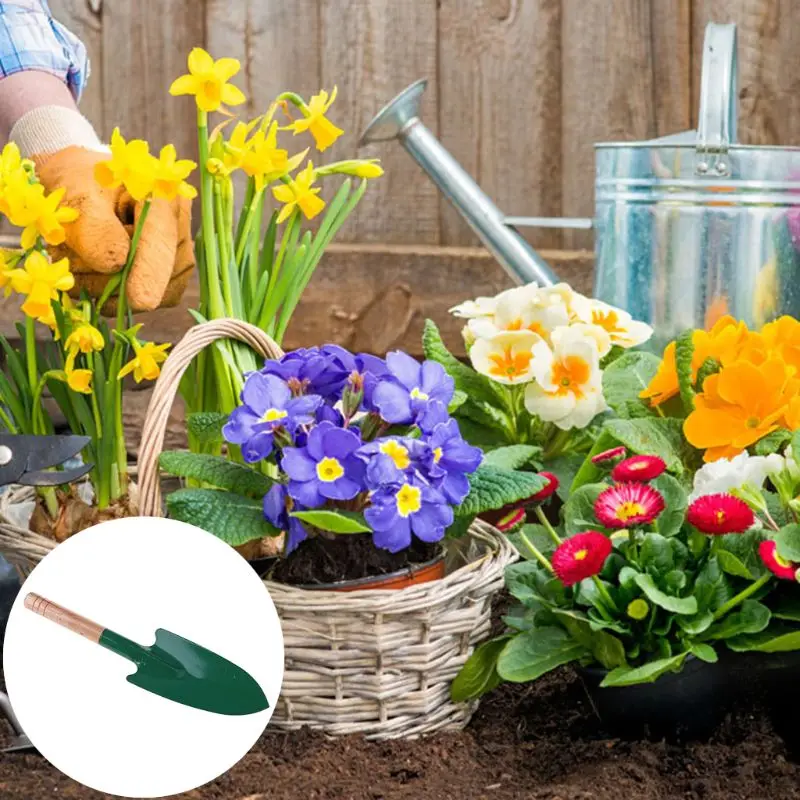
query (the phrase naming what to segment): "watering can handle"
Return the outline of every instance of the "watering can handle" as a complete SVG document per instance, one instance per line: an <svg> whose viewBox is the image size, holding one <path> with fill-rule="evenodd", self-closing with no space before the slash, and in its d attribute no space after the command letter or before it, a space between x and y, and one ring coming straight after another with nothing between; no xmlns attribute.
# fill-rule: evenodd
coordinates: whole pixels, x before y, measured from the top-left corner
<svg viewBox="0 0 800 800"><path fill-rule="evenodd" d="M727 152L731 144L736 142L738 106L737 83L737 50L736 25L709 23L706 28L704 42L701 75L701 86L695 171L699 175L729 176L731 171Z"/></svg>

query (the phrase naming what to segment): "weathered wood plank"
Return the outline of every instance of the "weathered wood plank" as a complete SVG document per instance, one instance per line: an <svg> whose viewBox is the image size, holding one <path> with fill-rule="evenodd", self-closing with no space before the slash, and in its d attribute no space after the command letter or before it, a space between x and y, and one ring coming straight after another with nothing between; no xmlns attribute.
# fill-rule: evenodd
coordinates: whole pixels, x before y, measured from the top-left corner
<svg viewBox="0 0 800 800"><path fill-rule="evenodd" d="M692 18L692 44L694 59L692 74L693 112L696 119L699 109L700 78L704 35L707 22L736 23L738 39L738 84L739 106L738 139L745 144L800 145L800 31L797 24L798 4L792 0L694 0Z"/></svg>
<svg viewBox="0 0 800 800"><path fill-rule="evenodd" d="M355 350L381 353L399 347L419 356L420 351L423 319L430 317L440 325L446 341L456 352L463 353L460 331L463 323L446 313L449 308L471 297L494 294L511 285L505 272L486 251L480 248L350 244L330 246L300 303L284 343L288 349L334 341ZM186 309L197 305L198 289L196 281L191 284L181 305L174 309L163 309L137 318L146 325L141 334L149 340L176 342L193 323ZM592 288L593 256L591 252L542 251L561 277L577 290L589 294ZM0 334L15 339L14 321L20 319L19 298L0 298ZM49 335L47 330L39 326L42 337Z"/></svg>
<svg viewBox="0 0 800 800"><path fill-rule="evenodd" d="M689 54L685 35L680 32L688 17L684 0L664 4L655 0L564 0L562 29L564 37L562 69L563 95L562 145L563 159L563 211L567 216L591 216L593 212L594 142L642 140L683 128L689 87L684 81ZM584 233L565 234L565 247L589 246L589 237Z"/></svg>
<svg viewBox="0 0 800 800"><path fill-rule="evenodd" d="M442 0L439 9L439 130L443 144L507 215L557 216L561 215L561 74L561 2L557 0L498 0L481 4L468 0ZM440 205L443 245L476 244L476 239L460 216L442 196ZM526 230L535 246L547 248L559 247L563 236L557 229Z"/></svg>
<svg viewBox="0 0 800 800"><path fill-rule="evenodd" d="M437 106L437 45L436 0L401 2L394 0L320 0L322 25L321 53L321 86L329 90L338 85L339 99L331 111L331 118L347 133L325 154L324 160L355 157L358 137L375 113L399 91L418 78L429 78L429 84L423 102L422 115L436 134L435 110ZM370 187L369 196L356 211L339 237L339 241L439 244L439 196L437 190L395 142L366 147L357 154L361 157L381 157L386 175Z"/></svg>

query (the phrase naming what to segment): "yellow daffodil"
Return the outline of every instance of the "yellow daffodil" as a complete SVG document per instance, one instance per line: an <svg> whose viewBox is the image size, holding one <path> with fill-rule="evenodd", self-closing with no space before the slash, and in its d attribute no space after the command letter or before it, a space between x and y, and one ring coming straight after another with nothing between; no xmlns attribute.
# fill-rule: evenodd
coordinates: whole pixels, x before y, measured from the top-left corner
<svg viewBox="0 0 800 800"><path fill-rule="evenodd" d="M68 351L75 352L88 353L102 350L105 344L104 339L99 330L87 322L83 322L76 327L69 335L66 340L65 346Z"/></svg>
<svg viewBox="0 0 800 800"><path fill-rule="evenodd" d="M165 199L172 200L179 196L191 199L197 195L196 189L185 181L185 180L197 165L191 160L177 160L176 148L169 143L160 151L160 155L156 165L155 178L153 189L153 196Z"/></svg>
<svg viewBox="0 0 800 800"><path fill-rule="evenodd" d="M57 300L59 292L69 291L74 285L74 278L69 269L69 261L65 258L51 264L41 252L34 251L26 259L24 268L18 268L11 271L9 277L13 290L28 296L22 307L23 312L32 318L47 317L51 312L51 300Z"/></svg>
<svg viewBox="0 0 800 800"><path fill-rule="evenodd" d="M62 244L65 240L65 230L63 226L78 218L78 210L60 206L65 193L65 188L60 188L47 195L43 185L20 180L11 182L3 190L3 211L13 224L24 229L20 241L21 247L26 250L33 248L40 235L49 245Z"/></svg>
<svg viewBox="0 0 800 800"><path fill-rule="evenodd" d="M289 158L286 150L277 147L277 123L272 123L266 133L261 130L257 131L251 139L242 159L241 167L246 174L255 179L256 190L260 191L269 183L297 168L304 159L308 150Z"/></svg>
<svg viewBox="0 0 800 800"><path fill-rule="evenodd" d="M104 188L117 188L123 185L136 201L143 201L154 189L159 162L149 151L149 144L142 140L125 141L117 127L112 134L110 145L111 159L95 164L95 179Z"/></svg>
<svg viewBox="0 0 800 800"><path fill-rule="evenodd" d="M166 350L172 345L168 343L159 345L149 342L142 343L134 338L132 342L134 349L135 357L119 371L118 378L121 379L132 372L137 384L144 380L155 380L160 374L160 364L166 360L167 356Z"/></svg>
<svg viewBox="0 0 800 800"><path fill-rule="evenodd" d="M300 209L307 219L314 219L325 207L325 201L318 197L321 188L312 188L315 178L313 163L309 162L305 170L299 173L294 180L290 180L289 183L274 187L273 192L275 199L284 204L277 218L278 223L285 221L296 207Z"/></svg>
<svg viewBox="0 0 800 800"><path fill-rule="evenodd" d="M68 370L65 372L66 382L70 389L76 392L84 394L91 394L92 391L91 382L93 374L91 370L82 368Z"/></svg>
<svg viewBox="0 0 800 800"><path fill-rule="evenodd" d="M318 169L317 175L341 174L345 174L367 179L372 179L377 178L383 175L384 171L381 166L378 159L353 159L333 163Z"/></svg>
<svg viewBox="0 0 800 800"><path fill-rule="evenodd" d="M240 62L232 58L222 58L215 61L210 54L201 48L194 48L190 53L188 59L189 74L181 76L172 83L169 90L171 95L194 95L199 109L205 112L214 112L224 105L240 105L246 101L245 95L235 86L227 82L240 71Z"/></svg>
<svg viewBox="0 0 800 800"><path fill-rule="evenodd" d="M328 110L335 100L337 95L337 90L335 86L329 98L327 91L322 90L311 98L307 106L301 109L304 114L303 118L293 121L289 127L294 131L295 135L307 131L313 136L317 148L321 153L331 145L343 134L343 130L334 125L325 115Z"/></svg>

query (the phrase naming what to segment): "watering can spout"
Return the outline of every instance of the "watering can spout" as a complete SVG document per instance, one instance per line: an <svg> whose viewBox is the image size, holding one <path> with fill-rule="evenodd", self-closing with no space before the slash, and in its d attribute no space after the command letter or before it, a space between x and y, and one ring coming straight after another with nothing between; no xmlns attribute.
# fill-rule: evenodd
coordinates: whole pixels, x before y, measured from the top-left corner
<svg viewBox="0 0 800 800"><path fill-rule="evenodd" d="M534 281L543 286L555 285L559 280L545 261L518 232L507 224L505 216L422 122L419 116L419 105L428 81L419 80L405 89L378 113L362 134L359 145L397 139L429 176L467 222L483 243L515 281L522 284Z"/></svg>

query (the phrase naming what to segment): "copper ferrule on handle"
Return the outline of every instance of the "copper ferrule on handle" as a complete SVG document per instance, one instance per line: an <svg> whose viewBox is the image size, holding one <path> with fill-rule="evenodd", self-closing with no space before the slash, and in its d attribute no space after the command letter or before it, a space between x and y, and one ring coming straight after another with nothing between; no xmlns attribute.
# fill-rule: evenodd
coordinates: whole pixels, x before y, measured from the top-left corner
<svg viewBox="0 0 800 800"><path fill-rule="evenodd" d="M84 617L34 593L28 593L24 600L24 606L35 613L96 643L99 642L101 636L104 631L104 627Z"/></svg>

